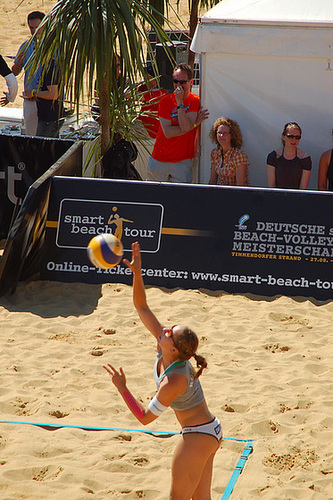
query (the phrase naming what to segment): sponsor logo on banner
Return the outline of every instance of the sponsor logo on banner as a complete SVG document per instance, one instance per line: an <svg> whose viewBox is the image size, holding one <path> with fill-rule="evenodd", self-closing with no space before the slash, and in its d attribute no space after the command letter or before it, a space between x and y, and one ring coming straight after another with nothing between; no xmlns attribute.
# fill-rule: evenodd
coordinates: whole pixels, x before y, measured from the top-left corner
<svg viewBox="0 0 333 500"><path fill-rule="evenodd" d="M81 249L86 248L91 238L102 233L113 234L121 240L125 251L130 250L132 241L139 241L142 252L154 253L159 251L164 209L162 205L153 203L132 202L72 199L67 198L62 200L60 207L56 239L56 246L63 248Z"/></svg>
<svg viewBox="0 0 333 500"><path fill-rule="evenodd" d="M247 227L244 223L249 220L250 216L247 214L245 214L241 216L238 221L238 224L234 225L240 230L246 230L247 228Z"/></svg>

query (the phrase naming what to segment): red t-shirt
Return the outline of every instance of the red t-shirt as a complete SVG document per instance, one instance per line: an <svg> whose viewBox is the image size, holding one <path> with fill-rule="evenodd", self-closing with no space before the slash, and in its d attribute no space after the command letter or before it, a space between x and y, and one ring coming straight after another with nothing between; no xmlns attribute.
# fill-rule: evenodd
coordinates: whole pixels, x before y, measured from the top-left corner
<svg viewBox="0 0 333 500"><path fill-rule="evenodd" d="M162 127L160 125L152 154L153 158L158 161L175 163L181 161L194 158L195 154L196 137L198 129L194 128L185 134L177 137L167 138L164 134ZM171 120L172 126L178 126L178 114L177 105L174 93L172 93L162 98L159 104L158 112L158 116L167 120ZM198 96L190 93L189 97L183 100L186 113L191 112L198 112L200 107L200 101Z"/></svg>
<svg viewBox="0 0 333 500"><path fill-rule="evenodd" d="M159 103L162 97L166 95L167 91L163 89L158 89L156 88L146 92L143 96L144 103L140 110L146 114L139 116L139 119L143 124L151 138L156 138L159 127L158 110Z"/></svg>

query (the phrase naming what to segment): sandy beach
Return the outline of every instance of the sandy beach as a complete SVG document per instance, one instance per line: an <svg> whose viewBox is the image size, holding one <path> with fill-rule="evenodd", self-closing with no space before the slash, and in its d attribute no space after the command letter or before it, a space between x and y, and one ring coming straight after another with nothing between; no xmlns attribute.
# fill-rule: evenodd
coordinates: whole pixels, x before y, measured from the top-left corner
<svg viewBox="0 0 333 500"><path fill-rule="evenodd" d="M128 386L145 406L155 393L153 370L156 342L142 326L132 303L132 288L121 284L88 285L33 281L19 284L16 293L0 299L0 500L83 500L130 499L167 500L169 491L171 458L180 430L171 408L148 427L141 426L130 413L102 367L106 363L122 366L127 376ZM302 298L247 296L197 290L168 290L149 287L147 291L149 305L165 325L181 323L192 327L200 339L199 352L208 360L208 369L204 371L201 380L210 410L221 419L225 438L215 460L211 500L221 499L247 441L253 439L253 450L235 486L230 500L333 500L333 395L331 325L333 302L320 303ZM26 15L32 10L48 10L55 2L24 2L16 8L18 2L11 0L1 7L1 54L13 56L28 34ZM88 430L81 427L103 428L108 430ZM13 106L21 106L19 96ZM187 2L182 6L185 17ZM18 81L22 87L23 75ZM51 424L60 427L52 430Z"/></svg>
<svg viewBox="0 0 333 500"><path fill-rule="evenodd" d="M92 285L51 282L21 283L14 295L0 298L1 344L1 420L21 422L17 424L1 422L0 495L1 500L18 499L132 499L141 498L160 500L168 498L171 457L178 436L158 436L158 432L178 432L179 428L171 409L146 428L142 427L129 412L102 367L107 361L123 367L128 378L128 385L143 404L147 404L155 391L152 372L155 355L155 342L142 326L132 305L131 287L117 284ZM206 356L209 366L201 378L209 407L222 421L225 437L254 440L254 450L237 482L231 498L242 500L261 498L273 500L302 499L333 499L332 473L332 352L329 327L333 306L332 302L319 306L307 300L280 297L273 300L200 291L164 290L149 287L147 293L151 307L165 324L188 323L200 336L200 353ZM220 499L244 447L244 443L225 439L215 461L212 495L213 500ZM25 424L29 422L71 426L86 426L121 429L95 432L68 427L52 431ZM149 429L157 435L136 432Z"/></svg>

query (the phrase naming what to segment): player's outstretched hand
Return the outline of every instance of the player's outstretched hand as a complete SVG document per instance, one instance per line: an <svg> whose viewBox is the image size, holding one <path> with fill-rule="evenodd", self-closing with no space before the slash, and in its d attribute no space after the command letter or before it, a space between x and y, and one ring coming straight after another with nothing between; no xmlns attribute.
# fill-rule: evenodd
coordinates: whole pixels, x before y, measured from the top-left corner
<svg viewBox="0 0 333 500"><path fill-rule="evenodd" d="M134 242L133 244L132 242L132 259L130 263L128 259L123 259L123 262L131 269L133 273L141 273L141 255L140 246L138 242Z"/></svg>
<svg viewBox="0 0 333 500"><path fill-rule="evenodd" d="M106 365L108 366L103 366L103 368L107 371L111 378L112 382L117 388L119 391L123 391L126 387L126 378L122 368L120 366L119 371L114 368L111 364Z"/></svg>

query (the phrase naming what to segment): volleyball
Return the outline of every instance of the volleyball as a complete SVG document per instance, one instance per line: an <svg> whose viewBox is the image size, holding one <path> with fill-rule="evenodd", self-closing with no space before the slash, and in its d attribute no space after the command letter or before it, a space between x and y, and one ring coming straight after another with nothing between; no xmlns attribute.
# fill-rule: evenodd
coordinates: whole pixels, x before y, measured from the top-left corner
<svg viewBox="0 0 333 500"><path fill-rule="evenodd" d="M104 269L110 268L116 266L121 260L123 256L123 246L121 242L117 237L112 234L101 234L92 238L89 243L87 249L88 256L92 264L96 267Z"/></svg>

